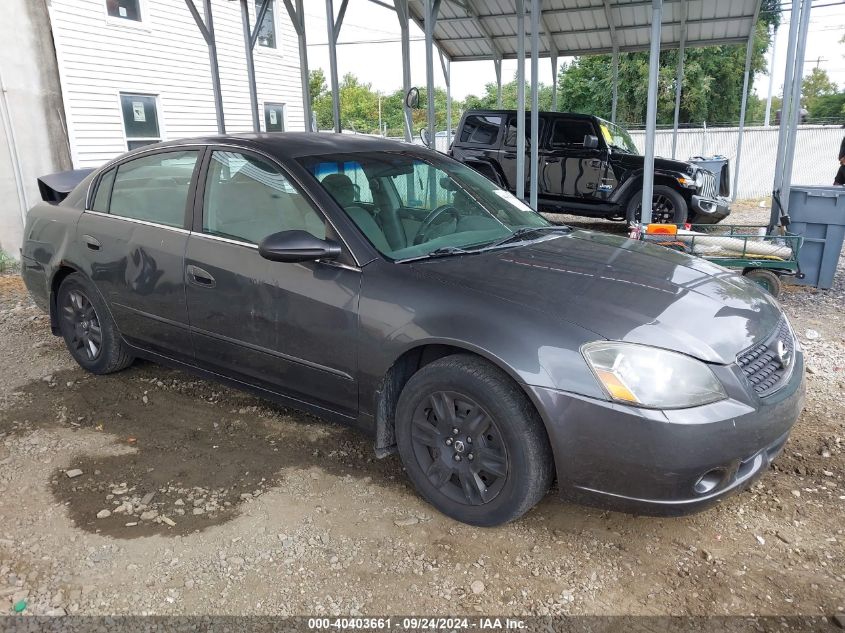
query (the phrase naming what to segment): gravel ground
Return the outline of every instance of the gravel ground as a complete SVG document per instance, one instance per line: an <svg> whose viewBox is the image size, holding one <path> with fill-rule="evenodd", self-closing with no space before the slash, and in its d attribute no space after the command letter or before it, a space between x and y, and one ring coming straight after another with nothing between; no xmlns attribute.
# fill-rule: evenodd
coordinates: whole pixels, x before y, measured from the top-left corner
<svg viewBox="0 0 845 633"><path fill-rule="evenodd" d="M561 503L551 494L521 521L495 529L471 528L442 517L415 496L395 457L375 461L369 440L354 432L175 371L140 362L120 374L95 378L75 366L15 275L0 276L0 530L0 605L6 614L24 606L24 614L420 614L791 615L829 615L845 611L845 433L843 426L845 379L845 272L841 266L835 288L826 292L789 287L782 298L808 356L808 402L783 455L757 485L702 514L675 519L637 517ZM749 205L733 216L752 223L768 212ZM592 221L594 228L619 230L619 224Z"/></svg>

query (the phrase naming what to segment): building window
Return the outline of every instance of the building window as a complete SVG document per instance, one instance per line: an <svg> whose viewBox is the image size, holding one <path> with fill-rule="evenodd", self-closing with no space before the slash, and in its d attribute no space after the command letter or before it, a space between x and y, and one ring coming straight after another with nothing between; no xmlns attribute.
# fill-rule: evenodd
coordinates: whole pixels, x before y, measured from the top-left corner
<svg viewBox="0 0 845 633"><path fill-rule="evenodd" d="M106 0L107 13L110 17L121 18L136 21L141 21L140 0Z"/></svg>
<svg viewBox="0 0 845 633"><path fill-rule="evenodd" d="M268 6L263 20L258 27L258 36L257 41L259 46L270 48L276 48L276 33L274 15L274 0L268 0ZM255 0L255 6L256 16L260 11L264 0Z"/></svg>
<svg viewBox="0 0 845 633"><path fill-rule="evenodd" d="M265 130L268 132L281 132L285 131L284 118L284 104L274 103L264 103Z"/></svg>
<svg viewBox="0 0 845 633"><path fill-rule="evenodd" d="M142 95L121 93L120 98L125 134L127 141L127 148L130 150L161 141L158 121L156 97L152 95Z"/></svg>

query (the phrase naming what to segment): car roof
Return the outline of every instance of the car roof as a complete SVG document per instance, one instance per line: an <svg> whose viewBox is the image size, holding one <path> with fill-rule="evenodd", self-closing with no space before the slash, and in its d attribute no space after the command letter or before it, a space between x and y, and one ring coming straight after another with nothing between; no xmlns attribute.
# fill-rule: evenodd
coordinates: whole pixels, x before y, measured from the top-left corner
<svg viewBox="0 0 845 633"><path fill-rule="evenodd" d="M491 114L506 115L516 115L518 110L512 109L473 109L465 111L464 117L474 114L480 114L487 115ZM539 114L546 117L553 116L565 116L569 118L584 119L589 119L600 118L593 115L569 112L545 111L540 111ZM530 110L525 110L526 117L530 117Z"/></svg>
<svg viewBox="0 0 845 633"><path fill-rule="evenodd" d="M164 148L189 144L196 145L236 144L246 148L259 149L278 158L294 158L314 155L348 153L370 151L399 151L411 148L424 149L420 146L376 136L355 134L290 132L271 132L267 133L240 133L193 138L162 142L152 146L144 146L146 150L156 147Z"/></svg>

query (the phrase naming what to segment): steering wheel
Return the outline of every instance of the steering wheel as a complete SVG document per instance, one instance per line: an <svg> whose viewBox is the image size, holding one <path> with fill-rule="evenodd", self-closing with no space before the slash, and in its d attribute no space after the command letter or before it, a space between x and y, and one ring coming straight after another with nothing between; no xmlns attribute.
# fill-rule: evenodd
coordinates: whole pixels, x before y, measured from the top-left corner
<svg viewBox="0 0 845 633"><path fill-rule="evenodd" d="M456 222L460 220L460 215L457 209L451 204L444 204L439 206L429 213L423 221L414 239L414 245L419 245L426 241L427 235L433 225L444 213L448 213L454 217Z"/></svg>

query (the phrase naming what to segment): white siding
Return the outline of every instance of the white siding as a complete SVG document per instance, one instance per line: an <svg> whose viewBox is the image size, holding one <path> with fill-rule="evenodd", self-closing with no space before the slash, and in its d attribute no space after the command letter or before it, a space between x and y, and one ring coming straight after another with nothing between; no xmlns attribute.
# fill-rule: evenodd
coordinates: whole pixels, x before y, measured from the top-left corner
<svg viewBox="0 0 845 633"><path fill-rule="evenodd" d="M127 150L119 98L121 92L157 95L159 124L162 139L173 139L217 133L217 129L207 47L203 38L183 0L141 0L143 22L107 17L105 0L51 0L50 15L56 48L74 167L95 167ZM296 34L281 0L275 0L275 12L277 49L255 47L255 64L261 125L264 126L263 105L264 101L285 104L285 130L304 130L298 50ZM252 127L240 3L229 0L213 0L212 6L227 133L251 131ZM251 20L255 22L254 3L250 0ZM196 0L197 8L202 14L202 1Z"/></svg>

